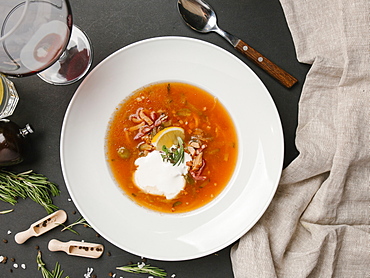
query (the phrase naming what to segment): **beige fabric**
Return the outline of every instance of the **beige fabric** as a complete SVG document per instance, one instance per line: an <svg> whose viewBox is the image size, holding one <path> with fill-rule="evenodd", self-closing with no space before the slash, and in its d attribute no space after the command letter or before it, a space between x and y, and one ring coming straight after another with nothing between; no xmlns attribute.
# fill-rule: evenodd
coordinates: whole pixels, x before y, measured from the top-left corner
<svg viewBox="0 0 370 278"><path fill-rule="evenodd" d="M231 256L235 278L254 277L370 277L370 18L370 0L280 0L295 44L299 62L312 64L304 85L299 105L299 121L297 131L296 144L300 154L283 172L277 192L269 208L257 224L232 248Z"/></svg>

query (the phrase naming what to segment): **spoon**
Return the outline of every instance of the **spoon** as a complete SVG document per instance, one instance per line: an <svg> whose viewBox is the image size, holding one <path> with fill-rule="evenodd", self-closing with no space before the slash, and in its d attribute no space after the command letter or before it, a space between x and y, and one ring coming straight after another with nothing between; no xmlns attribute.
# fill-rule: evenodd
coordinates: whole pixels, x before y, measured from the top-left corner
<svg viewBox="0 0 370 278"><path fill-rule="evenodd" d="M59 251L63 251L69 255L84 257L89 258L98 258L103 254L104 250L104 246L101 244L85 242L81 241L82 242L76 241L62 242L58 240L54 239L51 239L48 245L48 249L53 252Z"/></svg>
<svg viewBox="0 0 370 278"><path fill-rule="evenodd" d="M213 9L208 4L201 0L178 0L178 10L187 25L194 30L202 33L215 32L227 40L233 47L239 51L265 71L280 82L280 83L288 88L292 87L298 80L265 57L242 40L218 27L216 15Z"/></svg>
<svg viewBox="0 0 370 278"><path fill-rule="evenodd" d="M15 235L15 239L16 243L21 244L22 244L31 237L37 237L47 232L63 223L67 220L67 215L65 211L63 210L59 210L41 219L30 225L30 226L27 230L20 232Z"/></svg>

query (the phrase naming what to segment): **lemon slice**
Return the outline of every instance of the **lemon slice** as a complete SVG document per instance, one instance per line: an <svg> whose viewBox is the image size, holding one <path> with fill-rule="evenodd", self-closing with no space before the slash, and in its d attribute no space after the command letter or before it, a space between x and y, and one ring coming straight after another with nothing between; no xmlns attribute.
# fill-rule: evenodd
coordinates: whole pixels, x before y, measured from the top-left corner
<svg viewBox="0 0 370 278"><path fill-rule="evenodd" d="M185 136L185 133L183 128L179 127L169 127L164 129L159 132L153 137L151 142L155 147L158 150L162 150L163 145L164 145L168 148L178 144L178 137L179 137L184 140Z"/></svg>

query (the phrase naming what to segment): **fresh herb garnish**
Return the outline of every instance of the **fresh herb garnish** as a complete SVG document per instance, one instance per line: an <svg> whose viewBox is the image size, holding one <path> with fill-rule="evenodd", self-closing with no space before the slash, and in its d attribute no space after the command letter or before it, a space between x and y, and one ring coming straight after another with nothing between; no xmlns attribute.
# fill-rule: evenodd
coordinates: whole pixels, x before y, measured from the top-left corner
<svg viewBox="0 0 370 278"><path fill-rule="evenodd" d="M44 176L40 174L35 173L31 170L19 174L15 174L4 170L0 170L0 200L14 205L17 203L17 198L27 199L27 197L31 199L45 208L48 213L52 213L59 208L52 203L52 197L60 194L60 190L58 189L57 185L51 182Z"/></svg>
<svg viewBox="0 0 370 278"><path fill-rule="evenodd" d="M80 218L71 224L67 226L63 224L58 224L64 227L61 231L64 232L62 231L68 230L78 235L80 234L72 228L73 226L78 225L84 225L86 227L92 228L91 227L86 221L83 217L80 217Z"/></svg>
<svg viewBox="0 0 370 278"><path fill-rule="evenodd" d="M42 274L43 278L61 278L64 271L60 269L60 264L57 262L56 262L54 270L51 271L51 272L45 267L45 263L42 260L41 255L41 251L38 251L38 255L37 256L36 261L38 265L38 270L40 270ZM67 278L69 278L69 276L64 277Z"/></svg>
<svg viewBox="0 0 370 278"><path fill-rule="evenodd" d="M14 211L14 209L12 209L8 210L0 211L0 214L6 214Z"/></svg>
<svg viewBox="0 0 370 278"><path fill-rule="evenodd" d="M153 275L161 278L165 278L167 275L166 271L157 267L152 266L149 264L141 263L137 263L139 264L133 264L125 266L117 267L116 268L116 269L131 273L139 273Z"/></svg>
<svg viewBox="0 0 370 278"><path fill-rule="evenodd" d="M164 145L162 146L162 150L163 152L162 157L164 161L168 161L174 165L175 166L179 165L184 162L185 158L184 144L183 140L179 137L178 138L178 145L170 148L168 148Z"/></svg>

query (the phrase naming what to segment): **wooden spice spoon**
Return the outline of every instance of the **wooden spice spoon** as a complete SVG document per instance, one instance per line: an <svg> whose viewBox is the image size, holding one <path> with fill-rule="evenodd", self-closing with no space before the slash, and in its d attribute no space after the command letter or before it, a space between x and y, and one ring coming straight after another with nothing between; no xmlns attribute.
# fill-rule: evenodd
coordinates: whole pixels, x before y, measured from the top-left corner
<svg viewBox="0 0 370 278"><path fill-rule="evenodd" d="M41 235L58 226L63 223L67 220L67 215L65 211L63 210L59 210L41 219L30 225L30 226L27 230L20 232L15 235L15 240L18 244L22 244L23 243L31 237L35 236L36 237L40 236Z"/></svg>
<svg viewBox="0 0 370 278"><path fill-rule="evenodd" d="M215 32L224 38L233 45L233 47L239 51L261 68L280 82L280 83L288 88L292 87L298 80L265 57L242 40L227 32L221 29L217 25L217 20L215 12L208 4L201 0L178 0L178 10L187 25L194 30L202 33Z"/></svg>
<svg viewBox="0 0 370 278"><path fill-rule="evenodd" d="M62 251L70 255L85 257L90 258L98 258L103 254L104 250L104 246L101 244L75 241L63 242L60 241L55 239L51 239L48 245L48 249L53 252L58 251Z"/></svg>

